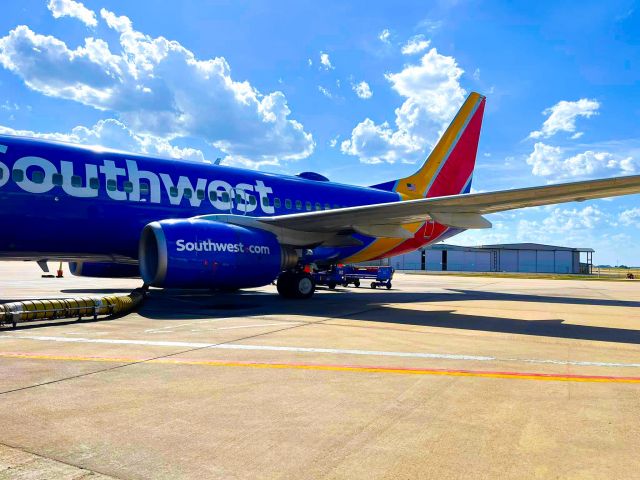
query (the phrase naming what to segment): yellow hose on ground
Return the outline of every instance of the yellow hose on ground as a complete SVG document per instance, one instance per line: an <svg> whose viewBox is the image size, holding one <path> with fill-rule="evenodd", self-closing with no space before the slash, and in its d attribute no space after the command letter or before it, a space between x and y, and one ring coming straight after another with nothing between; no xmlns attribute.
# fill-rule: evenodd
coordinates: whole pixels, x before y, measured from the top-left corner
<svg viewBox="0 0 640 480"><path fill-rule="evenodd" d="M98 297L80 297L65 299L28 300L8 303L0 305L0 327L11 323L14 327L19 323L49 320L90 317L97 319L98 316L115 315L131 312L139 306L145 297L145 289L137 289L127 295L113 295Z"/></svg>

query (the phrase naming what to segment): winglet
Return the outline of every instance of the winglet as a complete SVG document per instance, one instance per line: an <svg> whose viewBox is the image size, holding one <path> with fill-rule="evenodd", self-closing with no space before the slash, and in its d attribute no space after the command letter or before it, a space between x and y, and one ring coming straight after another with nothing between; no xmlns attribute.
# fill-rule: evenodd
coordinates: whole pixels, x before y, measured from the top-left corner
<svg viewBox="0 0 640 480"><path fill-rule="evenodd" d="M485 102L485 97L473 91L467 98L451 123L438 142L433 150L419 170L411 176L392 182L375 186L374 188L388 189L399 193L405 198L433 197L465 193L469 191L474 168Z"/></svg>

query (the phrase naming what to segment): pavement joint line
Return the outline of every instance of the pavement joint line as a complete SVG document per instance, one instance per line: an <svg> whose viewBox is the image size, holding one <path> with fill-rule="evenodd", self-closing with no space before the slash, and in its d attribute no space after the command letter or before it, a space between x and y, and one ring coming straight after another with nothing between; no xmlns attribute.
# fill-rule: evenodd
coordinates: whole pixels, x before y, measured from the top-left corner
<svg viewBox="0 0 640 480"><path fill-rule="evenodd" d="M491 378L498 379L579 382L604 383L625 383L640 384L640 377L546 373L452 369L421 368L382 366L291 363L240 361L216 360L197 360L159 358L137 362L139 363L186 366L237 367L267 369L282 369L349 372L354 373L372 373L418 375ZM54 355L34 355L19 353L1 353L0 357L44 360L90 362L134 362L138 359L127 358L103 357L60 356Z"/></svg>
<svg viewBox="0 0 640 480"><path fill-rule="evenodd" d="M117 477L112 474L108 474L94 468L83 467L54 457L41 454L33 451L24 447L20 446L13 445L4 441L0 441L0 445L12 449L21 451L30 455L61 464L76 468L85 471L89 474L95 473L111 478L115 480L122 479L122 477ZM84 475L78 479L82 480L86 476Z"/></svg>
<svg viewBox="0 0 640 480"><path fill-rule="evenodd" d="M300 324L303 322L281 322L277 323L256 324L248 325L235 326L225 327L221 327L213 329L214 330L229 330L249 328L253 328L269 326L274 326L290 324L291 325L296 324Z"/></svg>
<svg viewBox="0 0 640 480"><path fill-rule="evenodd" d="M373 356L396 357L463 361L506 362L537 364L548 364L562 366L625 368L640 368L640 363L604 362L572 360L536 359L460 354L417 352L404 352L307 347L239 344L233 343L263 335L310 324L306 323L253 336L221 343L211 343L167 341L91 338L3 335L0 339L17 339L71 343L88 343L122 345L132 345L170 347L191 347L195 350L204 349L244 350L265 351L278 351L298 353L310 353Z"/></svg>
<svg viewBox="0 0 640 480"><path fill-rule="evenodd" d="M226 318L221 318L209 319L205 320L179 324L175 325L171 325L164 327L144 330L144 333L154 333L164 331L181 327L186 326L191 326L195 324L206 323L210 323L228 320L230 319L225 317Z"/></svg>
<svg viewBox="0 0 640 480"><path fill-rule="evenodd" d="M59 383L92 375L106 372L142 363L192 352L207 348L217 347L234 342L246 340L284 331L321 323L338 317L334 316L320 319L314 322L303 323L265 332L260 333L201 347L196 347L181 351L174 352L138 361L131 362L107 368L75 375L8 390L0 392L0 395L33 389L42 386ZM350 313L343 314L340 318L344 318L375 310L382 308L379 306L354 311ZM5 338L11 338L14 336L8 335L0 335L0 339ZM70 339L67 338L68 341L78 341L78 338Z"/></svg>

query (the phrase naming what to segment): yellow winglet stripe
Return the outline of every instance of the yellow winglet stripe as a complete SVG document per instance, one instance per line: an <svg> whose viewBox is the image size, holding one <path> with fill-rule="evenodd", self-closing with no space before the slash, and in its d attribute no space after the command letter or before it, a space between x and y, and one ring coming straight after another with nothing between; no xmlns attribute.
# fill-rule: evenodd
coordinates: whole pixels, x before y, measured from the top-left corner
<svg viewBox="0 0 640 480"><path fill-rule="evenodd" d="M473 113L478 102L482 100L483 96L473 91L468 97L456 116L439 141L431 153L422 167L414 174L398 181L395 191L404 197L409 198L422 198L426 193L426 189L433 179L435 175L439 170L453 144L459 136L462 129L468 122L469 118Z"/></svg>

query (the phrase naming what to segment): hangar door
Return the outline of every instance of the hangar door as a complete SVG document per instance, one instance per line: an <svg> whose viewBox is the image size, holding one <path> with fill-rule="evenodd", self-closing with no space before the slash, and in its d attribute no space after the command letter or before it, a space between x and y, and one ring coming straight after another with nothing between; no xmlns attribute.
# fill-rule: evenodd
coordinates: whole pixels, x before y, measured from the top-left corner
<svg viewBox="0 0 640 480"><path fill-rule="evenodd" d="M551 273L555 272L555 258L554 251L540 250L537 253L537 272L546 273Z"/></svg>
<svg viewBox="0 0 640 480"><path fill-rule="evenodd" d="M416 251L409 252L403 255L404 264L403 267L404 270L421 270L421 258L422 252L419 250L414 250Z"/></svg>
<svg viewBox="0 0 640 480"><path fill-rule="evenodd" d="M490 258L491 252L487 251L473 251L449 250L447 253L447 270L452 271L490 271Z"/></svg>
<svg viewBox="0 0 640 480"><path fill-rule="evenodd" d="M467 270L465 267L465 253L467 252L456 250L447 250L447 271L463 271Z"/></svg>
<svg viewBox="0 0 640 480"><path fill-rule="evenodd" d="M442 251L438 250L425 250L426 270L437 271L442 271Z"/></svg>
<svg viewBox="0 0 640 480"><path fill-rule="evenodd" d="M514 250L500 250L499 253L500 257L498 270L505 272L518 272L518 251Z"/></svg>
<svg viewBox="0 0 640 480"><path fill-rule="evenodd" d="M573 273L573 260L571 251L555 251L555 273Z"/></svg>
<svg viewBox="0 0 640 480"><path fill-rule="evenodd" d="M518 250L518 271L523 272L536 272L536 250Z"/></svg>
<svg viewBox="0 0 640 480"><path fill-rule="evenodd" d="M475 252L467 252L473 256L474 271L485 272L490 271L490 260L491 252L488 251L484 252L477 251Z"/></svg>

